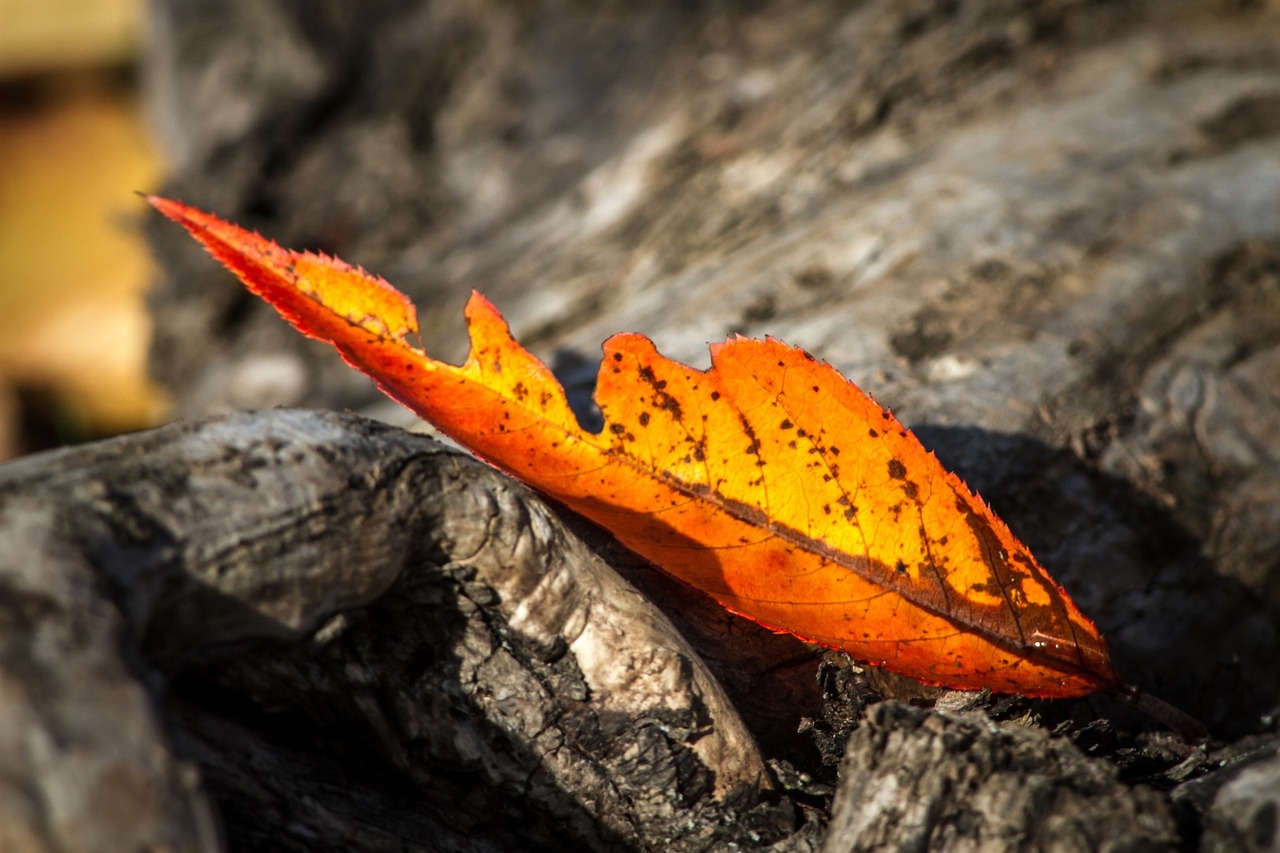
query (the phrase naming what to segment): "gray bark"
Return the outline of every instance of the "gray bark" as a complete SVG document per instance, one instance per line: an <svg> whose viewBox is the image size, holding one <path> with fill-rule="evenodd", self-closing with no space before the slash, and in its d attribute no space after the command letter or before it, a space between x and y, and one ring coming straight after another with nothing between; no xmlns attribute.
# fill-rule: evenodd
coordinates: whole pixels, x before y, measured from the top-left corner
<svg viewBox="0 0 1280 853"><path fill-rule="evenodd" d="M1280 693L1280 452L1280 24L1273 4L1242 2L836 2L545 4L401 0L243 3L155 2L154 113L176 170L165 191L299 247L324 249L377 271L420 305L427 352L456 360L466 349L459 305L477 286L511 319L517 337L551 362L586 419L598 343L616 330L646 332L671 357L705 365L705 342L736 332L780 337L830 361L894 411L994 506L1105 632L1125 678L1205 719L1218 740L1197 752L1109 698L1053 703L940 695L761 633L626 557L591 528L573 529L663 608L718 678L775 773L777 804L796 804L799 815L825 815L835 783L837 825L830 846L891 849L914 843L966 850L982 838L1093 849L1127 837L1134 845L1265 849L1278 843L1272 780ZM167 223L151 231L165 273L154 293L154 368L184 416L279 404L351 408L404 425L411 422L325 349L294 335ZM283 805L334 799L293 799L223 744L253 721L207 727L185 710L178 749L208 780L233 847L264 847ZM257 669L175 679L189 691L209 681L223 704L280 689L307 708L350 707L323 666L290 675L253 657ZM261 752L296 759L279 773L333 794L365 760L308 764L287 740L262 737ZM385 831L405 840L433 818L387 805ZM798 823L755 832L798 848L815 843L814 823ZM904 803L869 802L858 777L899 780ZM1013 790L1048 806L1000 816L991 798ZM942 706L935 712L868 711L883 696ZM519 816L540 809L498 778L499 799ZM1094 812L1133 826L1113 837L1079 816ZM621 832L586 809L573 832ZM275 803L265 823L228 803ZM329 805L327 826L352 826L352 812ZM281 609L312 587L276 589ZM924 774L924 753L943 761L936 782ZM380 757L411 776L425 764ZM298 542L282 531L272 561ZM227 502L210 494L212 528ZM993 722L949 715L961 705ZM888 814L918 815L895 830ZM332 590L355 582L339 571Z"/></svg>
<svg viewBox="0 0 1280 853"><path fill-rule="evenodd" d="M1002 849L1055 850L1151 849L1177 846L1175 828L1160 794L1149 788L1132 788L1118 781L1115 765L1086 757L1067 740L1051 740L1042 729L993 725L984 713L954 715L924 710L893 702L879 703L851 739L844 761L826 850L935 850L981 851Z"/></svg>
<svg viewBox="0 0 1280 853"><path fill-rule="evenodd" d="M478 286L510 317L516 336L558 367L580 409L587 411L599 342L617 330L646 332L672 358L705 365L705 343L735 332L779 337L829 360L906 421L1001 513L1108 635L1125 676L1235 734L1249 729L1279 698L1280 610L1280 454L1280 347L1280 72L1274 14L1195 3L798 3L735 9L658 3L601 5L578 11L477 2L422 3L375 3L355 27L340 4L273 4L207 18L183 4L168 5L157 109L181 168L168 189L290 244L334 251L393 280L420 304L427 352L456 360L466 349L459 305ZM207 260L177 228L155 231L168 276L157 294L156 368L185 414L278 404L348 406L409 423L328 351L297 337ZM281 47L256 52L255 38Z"/></svg>
<svg viewBox="0 0 1280 853"><path fill-rule="evenodd" d="M181 425L9 464L0 479L0 545L5 593L4 675L13 742L2 754L3 778L35 783L8 788L0 824L41 849L214 849L216 835L191 762L199 764L235 847L381 849L394 840L410 849L485 850L574 846L702 847L778 821L767 805L734 828L723 823L756 805L768 782L760 754L720 688L668 621L575 538L533 494L487 467L433 441L348 416L281 411Z"/></svg>

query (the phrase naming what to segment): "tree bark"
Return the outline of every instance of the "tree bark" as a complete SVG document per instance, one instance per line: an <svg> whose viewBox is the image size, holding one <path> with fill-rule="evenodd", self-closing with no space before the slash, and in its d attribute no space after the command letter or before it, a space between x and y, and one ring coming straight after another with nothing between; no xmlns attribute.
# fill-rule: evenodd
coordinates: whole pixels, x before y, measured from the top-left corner
<svg viewBox="0 0 1280 853"><path fill-rule="evenodd" d="M477 0L271 3L155 3L152 106L176 171L165 190L298 248L323 249L384 275L419 303L427 352L457 360L465 346L460 304L478 286L510 317L517 337L551 362L587 423L598 343L616 330L645 332L672 358L705 365L705 343L735 333L778 336L831 362L897 414L994 506L1105 632L1124 678L1204 719L1217 739L1195 751L1112 698L1052 703L964 696L915 686L753 629L620 552L596 531L569 520L574 532L663 608L714 673L760 750L774 787L760 813L710 790L678 845L727 844L734 836L696 829L717 812L756 841L804 849L834 808L830 849L964 848L994 840L1092 849L1120 843L1225 849L1274 845L1280 630L1280 254L1280 19L1270 3L1041 0L865 2L514 4ZM458 631L491 605L415 588L366 600L354 557L330 585L335 609L371 615L335 617L333 642L294 621L283 664L255 654L193 665L183 648L143 645L167 679L158 713L188 765L148 765L158 781L200 767L233 848L267 847L301 803L336 803L293 839L355 838L360 814L376 813L387 838L483 838L503 846L526 826L538 844L565 806L564 825L589 843L644 846L669 837L666 819L610 818L566 783L558 800L539 781L569 772L547 764L522 787L500 773L481 784L506 816L482 821L467 807L403 808L403 799L341 805L351 773L368 782L384 765L449 800L449 775L429 770L434 730L359 723L360 743L379 743L377 760L307 755L284 735L320 724L269 726L276 704L364 720L365 708L437 707L471 681L423 662L441 693L413 692L413 668L375 667L385 687L352 689L348 668L296 662L361 630L360 654L420 627L388 602L443 599ZM167 223L151 225L164 274L154 293L154 367L183 417L282 404L352 409L406 426L412 422L325 349L294 335ZM311 786L306 797L274 796L273 778L224 744L266 730L254 743ZM311 510L262 533L259 571L307 544ZM204 649L222 611L209 603L160 632ZM274 625L321 589L301 576L275 590ZM217 707L261 709L213 727L200 722L206 688ZM226 498L196 482L211 531L229 511ZM490 516L520 528L533 514L498 501ZM51 532L41 542L74 562L77 546ZM114 585L123 602L144 577ZM164 806L199 810L195 793ZM932 707L909 713L881 697ZM461 706L490 720L483 700Z"/></svg>
<svg viewBox="0 0 1280 853"><path fill-rule="evenodd" d="M666 619L573 536L533 494L481 464L432 441L349 416L285 411L178 425L85 448L38 456L5 467L2 481L5 606L15 630L4 633L10 715L25 725L27 749L5 750L6 778L38 780L37 791L13 790L3 822L16 836L70 849L214 848L209 809L189 762L198 763L233 847L382 849L393 839L411 849L488 850L522 848L706 847L779 822L776 806L756 807L769 786L761 756L718 684Z"/></svg>
<svg viewBox="0 0 1280 853"><path fill-rule="evenodd" d="M1173 822L1159 793L1149 788L1131 788L1118 780L1115 765L1083 756L1068 740L1050 738L1043 729L993 725L983 713L956 715L928 711L892 701L877 704L848 744L826 850L968 850L1027 849L1052 850L1147 849L1178 846Z"/></svg>

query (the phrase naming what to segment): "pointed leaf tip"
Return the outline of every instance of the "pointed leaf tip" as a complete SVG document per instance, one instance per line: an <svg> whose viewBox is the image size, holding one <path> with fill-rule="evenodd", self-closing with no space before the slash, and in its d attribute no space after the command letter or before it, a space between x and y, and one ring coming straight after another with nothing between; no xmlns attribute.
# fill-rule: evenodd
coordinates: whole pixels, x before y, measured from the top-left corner
<svg viewBox="0 0 1280 853"><path fill-rule="evenodd" d="M285 250L267 238L176 200L149 195L145 197L156 210L186 228L219 261L239 277L250 290L276 307L289 322L306 335L334 343L344 332L329 326L339 319L363 331L383 337L404 340L418 333L416 310L407 297L380 278L344 262L315 253Z"/></svg>

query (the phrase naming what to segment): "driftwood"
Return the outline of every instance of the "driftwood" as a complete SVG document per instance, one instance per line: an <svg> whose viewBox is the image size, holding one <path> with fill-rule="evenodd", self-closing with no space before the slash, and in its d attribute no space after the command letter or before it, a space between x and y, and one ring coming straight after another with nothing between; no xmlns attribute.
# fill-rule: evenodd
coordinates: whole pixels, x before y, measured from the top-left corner
<svg viewBox="0 0 1280 853"><path fill-rule="evenodd" d="M937 849L972 850L1014 849L1079 850L1176 846L1176 834L1161 796L1152 789L1126 787L1106 762L1087 759L1065 739L1053 740L1041 729L994 725L984 714L945 715L891 702L878 703L848 745L827 850Z"/></svg>
<svg viewBox="0 0 1280 853"><path fill-rule="evenodd" d="M1274 790L1275 741L1255 738L1206 754L1165 735L1090 759L1115 733L1063 723L1053 738L1024 703L958 693L941 695L934 710L877 702L851 734L836 793L783 761L769 769L731 702L700 658L654 606L618 576L536 496L491 469L436 442L349 415L282 411L219 418L28 458L0 471L6 749L0 756L6 786L0 807L6 849L108 850L155 846L178 850L247 849L733 849L812 850L824 835L818 809L834 809L826 850L1158 847L1176 844L1175 807L1192 816L1205 812L1212 837L1253 840ZM1167 785L1188 774L1168 805L1155 789L1118 778L1135 767ZM758 660L758 688L768 692L771 664Z"/></svg>
<svg viewBox="0 0 1280 853"><path fill-rule="evenodd" d="M568 838L593 847L906 849L1015 847L1264 849L1277 843L1280 575L1280 29L1273 3L1031 1L513 4L479 0L197 4L154 2L153 115L176 170L165 191L298 246L335 252L392 280L420 304L427 352L456 360L464 351L460 304L480 287L562 377L586 422L598 343L615 330L642 331L677 359L705 364L705 343L735 332L776 335L830 361L892 409L995 507L1104 630L1125 678L1202 718L1215 739L1190 747L1111 697L1053 703L949 693L905 683L735 620L480 466L360 420L284 413L258 417L255 435L289 435L256 469L235 467L246 421L204 422L23 463L4 474L5 551L32 556L5 564L5 673L4 775L2 827L103 827L188 848L540 847ZM406 426L412 422L328 351L291 333L169 224L149 225L164 273L153 294L155 370L184 418L279 405L348 409ZM644 691L614 694L629 710L597 730L569 711L600 700L577 653L507 608L509 579L469 577L445 518L542 546L544 558L594 566L612 564L677 627L695 683L671 708ZM255 567L238 600L197 573L235 552ZM194 478L192 459L166 450L203 433L226 478ZM196 526L180 531L130 507L134 494L167 519L190 501ZM326 511L372 518L318 546ZM253 495L253 477L280 478L278 513ZM445 464L459 473L454 501L429 471ZM63 755L118 769L109 786ZM629 731L646 760L628 765L616 733ZM538 700L511 706L509 689L538 684ZM404 657L401 642L453 652ZM311 449L305 477L286 445ZM290 565L296 584L268 582ZM606 774L617 800L595 795Z"/></svg>
<svg viewBox="0 0 1280 853"><path fill-rule="evenodd" d="M3 483L6 604L14 630L6 633L11 702L33 748L5 750L6 778L40 780L37 790L15 792L5 823L44 841L78 849L213 848L209 808L184 760L197 762L235 845L279 849L383 849L396 837L411 849L611 848L618 843L696 848L748 836L780 822L760 797L769 784L761 756L716 682L666 619L573 536L535 496L487 467L427 439L347 416L283 411L168 428L91 447L38 457L6 467Z"/></svg>

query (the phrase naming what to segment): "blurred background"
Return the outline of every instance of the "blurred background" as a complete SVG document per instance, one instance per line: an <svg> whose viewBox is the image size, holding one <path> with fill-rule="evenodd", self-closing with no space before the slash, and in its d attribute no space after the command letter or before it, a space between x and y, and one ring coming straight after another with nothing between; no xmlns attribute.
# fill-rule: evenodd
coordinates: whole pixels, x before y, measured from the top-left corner
<svg viewBox="0 0 1280 853"><path fill-rule="evenodd" d="M144 0L0 0L0 271L0 459L152 425L164 417L164 401L147 380L145 364L149 333L143 295L153 270L140 228L144 204L128 191L154 188L163 168L149 139L138 88L138 63L144 23Z"/></svg>

